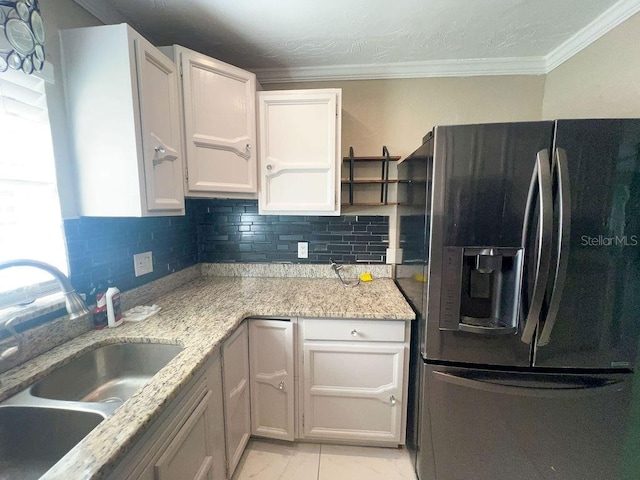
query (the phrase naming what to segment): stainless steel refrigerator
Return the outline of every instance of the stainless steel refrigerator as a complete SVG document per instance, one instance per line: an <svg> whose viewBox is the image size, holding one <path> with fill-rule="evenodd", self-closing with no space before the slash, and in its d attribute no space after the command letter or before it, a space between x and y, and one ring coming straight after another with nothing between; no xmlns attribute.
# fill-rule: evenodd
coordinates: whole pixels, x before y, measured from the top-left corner
<svg viewBox="0 0 640 480"><path fill-rule="evenodd" d="M414 379L420 377L412 434L417 452L416 469L420 480L603 479L640 478L640 473L627 470L621 459L628 437L628 414L640 327L640 119L604 119L436 127L420 149L432 155L414 154L411 158L425 157L426 186L423 264L425 275L405 275L409 265L398 266L397 283L409 298L407 285L423 284L421 302L414 291L412 303L422 319L416 344ZM401 212L399 229L402 237L404 216Z"/></svg>

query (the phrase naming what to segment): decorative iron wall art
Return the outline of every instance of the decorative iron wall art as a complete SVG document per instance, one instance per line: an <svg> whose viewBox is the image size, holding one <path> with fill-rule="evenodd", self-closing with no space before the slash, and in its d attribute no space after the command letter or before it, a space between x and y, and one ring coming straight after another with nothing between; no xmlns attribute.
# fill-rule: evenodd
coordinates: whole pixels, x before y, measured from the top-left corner
<svg viewBox="0 0 640 480"><path fill-rule="evenodd" d="M37 0L6 1L0 0L0 73L9 69L20 70L28 74L42 70L45 59L44 43L45 39L45 31Z"/></svg>

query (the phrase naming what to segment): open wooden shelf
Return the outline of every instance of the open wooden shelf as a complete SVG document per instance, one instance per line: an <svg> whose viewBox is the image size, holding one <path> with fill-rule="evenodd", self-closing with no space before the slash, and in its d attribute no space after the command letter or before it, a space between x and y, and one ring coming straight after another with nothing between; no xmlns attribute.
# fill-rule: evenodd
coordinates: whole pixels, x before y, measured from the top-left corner
<svg viewBox="0 0 640 480"><path fill-rule="evenodd" d="M401 156L390 156L387 147L382 146L382 156L367 156L355 157L353 147L350 147L348 157L343 157L343 162L349 163L349 180L342 180L342 185L348 185L349 189L349 201L341 204L344 206L365 206L369 207L376 206L397 205L397 203L390 203L388 200L388 184L397 184L399 180L389 180L389 163L400 160ZM354 190L357 185L380 185L380 202L360 202L354 201ZM357 179L355 173L355 164L359 162L379 162L381 166L381 171L380 178L372 179Z"/></svg>
<svg viewBox="0 0 640 480"><path fill-rule="evenodd" d="M369 180L365 179L361 179L363 180L342 180L342 184L351 184L349 183L358 184L390 184L399 183L399 181L397 180L383 180L371 179Z"/></svg>

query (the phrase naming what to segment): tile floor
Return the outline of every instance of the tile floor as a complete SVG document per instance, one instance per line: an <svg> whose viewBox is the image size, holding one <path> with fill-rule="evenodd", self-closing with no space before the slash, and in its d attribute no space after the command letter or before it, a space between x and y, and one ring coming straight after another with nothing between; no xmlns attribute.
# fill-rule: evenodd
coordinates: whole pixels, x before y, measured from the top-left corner
<svg viewBox="0 0 640 480"><path fill-rule="evenodd" d="M280 442L276 441L251 439L234 475L232 480L351 480L355 479L368 480L416 480L408 452L404 449L360 447L320 444Z"/></svg>

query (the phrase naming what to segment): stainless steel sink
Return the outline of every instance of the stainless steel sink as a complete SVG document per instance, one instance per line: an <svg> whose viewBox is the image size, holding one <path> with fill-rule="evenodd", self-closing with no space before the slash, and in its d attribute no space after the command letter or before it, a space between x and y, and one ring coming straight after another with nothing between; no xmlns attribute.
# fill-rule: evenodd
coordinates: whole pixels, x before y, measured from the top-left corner
<svg viewBox="0 0 640 480"><path fill-rule="evenodd" d="M0 405L0 480L38 478L48 470L103 420L113 414L118 407L144 385L182 350L181 346L165 344L135 343L120 343L98 347L74 359L69 363L55 370L32 386L3 401Z"/></svg>
<svg viewBox="0 0 640 480"><path fill-rule="evenodd" d="M36 407L0 406L0 479L35 479L41 476L70 450L103 420L103 416L95 412Z"/></svg>
<svg viewBox="0 0 640 480"><path fill-rule="evenodd" d="M122 403L128 399L181 351L182 347L176 345L145 343L123 343L103 346L82 355L54 371L31 387L30 393L37 397L56 400L84 402Z"/></svg>

